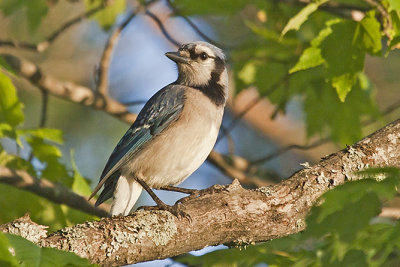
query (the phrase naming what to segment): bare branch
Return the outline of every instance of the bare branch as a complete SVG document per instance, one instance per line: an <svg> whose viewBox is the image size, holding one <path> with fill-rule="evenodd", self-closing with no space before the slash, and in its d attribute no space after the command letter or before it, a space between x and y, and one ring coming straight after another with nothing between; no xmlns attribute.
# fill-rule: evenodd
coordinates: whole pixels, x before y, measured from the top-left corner
<svg viewBox="0 0 400 267"><path fill-rule="evenodd" d="M208 42L222 49L226 50L232 48L231 46L228 46L215 41L200 30L194 22L188 17L182 14L179 11L171 2L170 0L167 0L167 2L169 6L172 10L174 14L179 16L183 18L194 31L202 38Z"/></svg>
<svg viewBox="0 0 400 267"><path fill-rule="evenodd" d="M145 13L147 15L154 20L155 23L157 24L161 31L168 41L169 41L174 45L178 47L182 46L181 45L181 43L176 40L169 34L161 20L153 13L149 10L147 9Z"/></svg>
<svg viewBox="0 0 400 267"><path fill-rule="evenodd" d="M1 166L0 167L0 182L11 185L23 190L29 191L56 203L65 204L75 209L94 215L101 217L107 216L108 212L108 205L98 208L94 208L94 200L89 201L84 197L77 194L62 185L55 183L43 178L39 179L22 170L14 170Z"/></svg>
<svg viewBox="0 0 400 267"><path fill-rule="evenodd" d="M58 79L42 72L40 68L34 64L26 60L15 57L7 54L2 54L3 57L14 71L22 77L30 81L35 86L52 95L91 107L108 113L124 121L133 123L137 116L129 112L125 106L118 102L107 96L96 97L93 91L89 88L70 82L58 80Z"/></svg>
<svg viewBox="0 0 400 267"><path fill-rule="evenodd" d="M226 128L224 132L219 136L216 143L217 143L226 136L226 133L229 133L236 125L247 112L248 112L259 103L262 99L262 98L258 96L255 98L249 103L247 105L242 111L238 113Z"/></svg>
<svg viewBox="0 0 400 267"><path fill-rule="evenodd" d="M356 180L364 178L354 173L370 166L376 167L391 166L400 167L400 151L398 147L400 140L400 120L397 120L350 147L326 157L317 164L296 173L290 178L278 184L251 190L243 189L237 181L215 193L204 195L181 204L181 209L191 216L191 222L185 219L179 220L168 212L162 211L139 211L130 216L113 217L86 223L63 229L39 241L40 245L67 250L89 259L94 263L110 266L124 265L144 261L167 258L211 245L231 243L239 244L265 241L296 233L304 229L305 225L304 220L311 207L323 193L349 180Z"/></svg>
<svg viewBox="0 0 400 267"><path fill-rule="evenodd" d="M23 42L12 40L0 40L0 46L8 46L21 49L32 50L38 52L42 52L48 49L51 43L53 43L61 34L72 26L93 15L105 8L107 4L102 4L84 12L76 17L65 23L58 29L50 35L43 41L37 44L32 44L27 42Z"/></svg>
<svg viewBox="0 0 400 267"><path fill-rule="evenodd" d="M314 148L327 143L331 140L328 138L323 138L325 139L320 139L313 142L309 144L305 145L292 144L282 148L269 155L264 156L254 160L250 160L251 164L261 164L270 161L270 160L279 156L285 153L290 150L295 149L302 150L306 150Z"/></svg>
<svg viewBox="0 0 400 267"><path fill-rule="evenodd" d="M130 13L124 21L118 26L114 30L108 39L105 47L103 51L100 63L100 66L98 70L98 79L96 92L103 95L107 95L108 83L108 76L109 68L111 60L112 53L116 44L117 44L119 37L124 28L128 25L138 12L135 11Z"/></svg>

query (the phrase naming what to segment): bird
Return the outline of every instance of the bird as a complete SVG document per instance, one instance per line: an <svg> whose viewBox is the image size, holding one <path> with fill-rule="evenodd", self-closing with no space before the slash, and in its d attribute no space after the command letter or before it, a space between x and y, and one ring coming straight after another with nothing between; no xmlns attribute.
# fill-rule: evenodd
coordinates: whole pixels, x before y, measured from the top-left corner
<svg viewBox="0 0 400 267"><path fill-rule="evenodd" d="M225 106L228 96L228 78L225 55L221 49L209 43L200 41L183 44L176 52L168 52L164 55L177 64L178 76L175 82L169 84L157 92L147 101L134 122L121 139L111 154L100 177L99 182L90 196L89 200L105 185L95 204L96 207L108 199L112 198L109 216L128 215L139 197L144 188L158 205L154 208L169 211L177 216L181 213L159 199L151 189L166 189L190 194L190 189L176 187L202 165L215 145L221 124Z"/></svg>

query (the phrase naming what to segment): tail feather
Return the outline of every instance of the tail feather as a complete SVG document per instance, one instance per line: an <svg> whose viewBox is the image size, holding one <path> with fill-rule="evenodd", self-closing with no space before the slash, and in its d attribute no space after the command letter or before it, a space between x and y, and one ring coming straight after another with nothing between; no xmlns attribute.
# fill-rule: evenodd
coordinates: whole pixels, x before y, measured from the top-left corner
<svg viewBox="0 0 400 267"><path fill-rule="evenodd" d="M103 191L101 193L95 204L96 207L107 200L113 196L113 193L115 189L117 182L121 173L117 172L115 173L109 177L109 179L105 182Z"/></svg>

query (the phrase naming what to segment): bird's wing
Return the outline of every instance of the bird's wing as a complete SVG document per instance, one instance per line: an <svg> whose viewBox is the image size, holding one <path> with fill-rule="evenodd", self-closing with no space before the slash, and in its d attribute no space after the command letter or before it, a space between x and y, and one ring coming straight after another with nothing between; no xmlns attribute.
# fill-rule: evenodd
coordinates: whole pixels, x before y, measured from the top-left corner
<svg viewBox="0 0 400 267"><path fill-rule="evenodd" d="M117 171L131 159L144 147L146 143L159 133L161 132L169 125L178 118L183 108L184 102L184 88L177 85L168 85L156 93L145 105L139 114L136 120L128 130L119 142L112 153L103 171L98 184L89 198L90 199L96 194L109 177ZM118 177L114 177L113 179L118 179Z"/></svg>

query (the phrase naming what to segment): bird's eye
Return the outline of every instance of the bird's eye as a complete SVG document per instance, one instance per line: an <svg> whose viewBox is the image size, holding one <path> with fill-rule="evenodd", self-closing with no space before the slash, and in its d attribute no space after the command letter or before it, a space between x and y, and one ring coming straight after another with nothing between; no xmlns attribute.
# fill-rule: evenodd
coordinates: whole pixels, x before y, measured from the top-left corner
<svg viewBox="0 0 400 267"><path fill-rule="evenodd" d="M208 55L204 52L200 54L200 57L202 60L206 60L208 57Z"/></svg>

